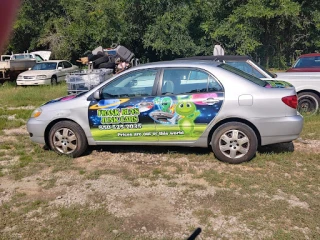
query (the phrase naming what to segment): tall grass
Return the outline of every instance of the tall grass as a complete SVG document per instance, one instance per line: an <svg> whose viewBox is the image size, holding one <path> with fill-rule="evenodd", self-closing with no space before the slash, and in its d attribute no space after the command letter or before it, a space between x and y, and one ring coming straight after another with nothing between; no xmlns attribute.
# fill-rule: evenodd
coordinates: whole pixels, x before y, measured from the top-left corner
<svg viewBox="0 0 320 240"><path fill-rule="evenodd" d="M18 87L13 84L7 83L0 85L0 107L4 107L8 106L12 107L31 106L36 107L52 99L66 95L67 95L67 87L66 83L62 83L55 86L38 86Z"/></svg>
<svg viewBox="0 0 320 240"><path fill-rule="evenodd" d="M310 116L307 117L304 117L304 124L301 136L304 139L309 139L313 140L320 139L320 115L318 114Z"/></svg>

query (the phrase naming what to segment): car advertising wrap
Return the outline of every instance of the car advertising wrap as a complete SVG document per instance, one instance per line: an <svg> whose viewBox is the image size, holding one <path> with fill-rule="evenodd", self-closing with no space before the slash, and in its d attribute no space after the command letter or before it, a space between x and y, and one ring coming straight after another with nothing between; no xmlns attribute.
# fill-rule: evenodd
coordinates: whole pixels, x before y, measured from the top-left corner
<svg viewBox="0 0 320 240"><path fill-rule="evenodd" d="M196 140L203 134L208 124L212 121L219 111L224 99L224 93L199 93L190 95L167 96L135 98L105 99L97 101L92 101L89 106L89 110L88 114L91 132L95 141L145 141L147 137L149 141L165 141Z"/></svg>

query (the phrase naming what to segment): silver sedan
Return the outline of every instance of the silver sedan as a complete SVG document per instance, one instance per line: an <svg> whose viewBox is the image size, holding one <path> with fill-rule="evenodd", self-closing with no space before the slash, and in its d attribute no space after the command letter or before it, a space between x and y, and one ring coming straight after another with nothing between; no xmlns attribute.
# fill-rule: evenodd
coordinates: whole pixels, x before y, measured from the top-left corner
<svg viewBox="0 0 320 240"><path fill-rule="evenodd" d="M152 63L138 66L130 69L106 81L89 91L53 100L36 109L27 123L27 127L31 140L38 143L45 144L58 153L77 157L83 154L89 145L156 145L202 147L211 147L217 159L230 163L239 163L247 161L254 157L258 146L291 141L297 138L302 130L303 118L297 111L297 97L295 89L289 85L277 86L247 74L223 63L214 63L206 61L190 61L184 60Z"/></svg>

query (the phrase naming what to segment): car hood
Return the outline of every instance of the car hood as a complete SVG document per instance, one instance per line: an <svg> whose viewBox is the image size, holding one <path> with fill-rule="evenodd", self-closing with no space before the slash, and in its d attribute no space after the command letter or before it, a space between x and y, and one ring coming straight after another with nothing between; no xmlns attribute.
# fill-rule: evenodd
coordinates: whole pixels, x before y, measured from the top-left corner
<svg viewBox="0 0 320 240"><path fill-rule="evenodd" d="M43 75L52 74L57 70L30 70L26 71L20 74L20 76L30 76Z"/></svg>
<svg viewBox="0 0 320 240"><path fill-rule="evenodd" d="M31 53L40 55L43 59L43 60L47 61L45 60L49 60L52 53L51 51L33 51L35 52L31 52Z"/></svg>
<svg viewBox="0 0 320 240"><path fill-rule="evenodd" d="M291 84L285 81L279 80L264 80L269 84L265 87L270 88L293 88L295 87Z"/></svg>
<svg viewBox="0 0 320 240"><path fill-rule="evenodd" d="M69 95L62 97L51 100L43 104L43 105L41 106L46 105L53 103L67 101L71 100L77 97L77 95L75 94L71 95Z"/></svg>
<svg viewBox="0 0 320 240"><path fill-rule="evenodd" d="M291 68L286 71L288 72L320 72L320 68L318 67L311 67L309 68Z"/></svg>
<svg viewBox="0 0 320 240"><path fill-rule="evenodd" d="M86 93L87 93L86 91L84 92L82 92L78 94L73 94L65 96L51 100L43 104L42 105L42 106L47 105L52 103L63 102L71 100L81 96Z"/></svg>

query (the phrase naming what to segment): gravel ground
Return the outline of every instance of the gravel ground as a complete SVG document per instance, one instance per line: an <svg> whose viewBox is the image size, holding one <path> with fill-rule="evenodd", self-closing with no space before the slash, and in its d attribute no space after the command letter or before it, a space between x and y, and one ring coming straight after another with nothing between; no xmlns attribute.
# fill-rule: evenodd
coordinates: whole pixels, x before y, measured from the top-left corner
<svg viewBox="0 0 320 240"><path fill-rule="evenodd" d="M213 205L210 200L214 197L217 191L224 188L220 186L213 186L203 179L193 177L211 169L222 172L227 168L238 168L248 173L258 170L247 165L246 166L218 164L215 160L209 159L205 161L206 156L213 156L207 149L200 157L204 159L198 162L195 155L192 159L179 155L175 156L173 150L173 157L167 154L159 153L148 154L141 152L117 152L117 148L101 151L97 149L92 151L89 155L74 159L72 165L74 170L69 170L54 172L52 167L45 168L36 173L17 181L6 175L0 178L0 206L10 201L17 192L26 194L27 199L40 199L48 201L50 206L71 206L75 204L86 205L93 209L105 206L106 210L115 216L125 220L123 230L159 239L166 235L180 239L186 238L195 227L205 227L210 225L212 231L224 231L220 235L219 239L234 237L234 233L240 232L248 239L260 239L272 236L272 232L267 227L263 230L248 228L248 226L240 221L237 215L231 217L223 215L218 207ZM294 142L295 151L312 151L320 154L320 141L307 141L299 140ZM276 200L285 200L294 207L305 209L309 208L307 203L280 191L277 195L270 197ZM22 127L17 129L4 130L4 136L1 136L0 142L16 141L16 136L27 135L26 128ZM195 212L204 210L208 209L215 214L215 217L208 217L204 223L201 219L195 216ZM3 169L18 162L19 158L13 158L9 160L0 162ZM39 183L50 181L50 179L55 179L54 184L48 189ZM78 169L82 169L85 174L80 174ZM120 230L114 229L115 234ZM4 155L6 150L2 150Z"/></svg>

